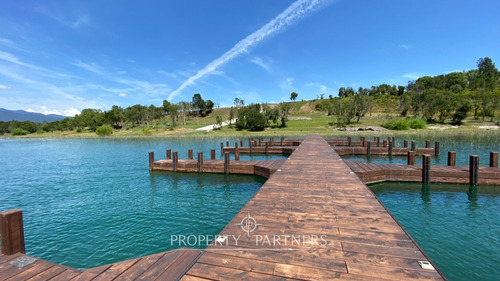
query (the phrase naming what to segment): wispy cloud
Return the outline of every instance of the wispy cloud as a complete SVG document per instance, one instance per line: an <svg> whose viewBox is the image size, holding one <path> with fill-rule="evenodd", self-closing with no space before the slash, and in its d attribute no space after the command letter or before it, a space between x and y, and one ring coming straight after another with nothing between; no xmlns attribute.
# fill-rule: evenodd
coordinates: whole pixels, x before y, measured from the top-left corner
<svg viewBox="0 0 500 281"><path fill-rule="evenodd" d="M295 87L294 88L293 81L295 79L288 77L287 77L279 83L279 87L283 89L293 91Z"/></svg>
<svg viewBox="0 0 500 281"><path fill-rule="evenodd" d="M8 90L11 88L5 85L0 84L0 90Z"/></svg>
<svg viewBox="0 0 500 281"><path fill-rule="evenodd" d="M27 63L22 62L19 58L10 53L0 51L0 60L2 60L15 64L26 67L31 69L38 70L44 70L43 68Z"/></svg>
<svg viewBox="0 0 500 281"><path fill-rule="evenodd" d="M126 97L129 95L126 93L122 93L124 92L118 94L120 95L118 96L122 97Z"/></svg>
<svg viewBox="0 0 500 281"><path fill-rule="evenodd" d="M58 22L66 27L74 29L78 29L84 26L90 25L91 19L89 15L84 12L80 11L76 11L73 7L69 9L74 11L70 12L66 10L61 9L59 6L47 7L39 5L34 9L39 13L49 18Z"/></svg>
<svg viewBox="0 0 500 281"><path fill-rule="evenodd" d="M244 53L248 52L250 49L271 36L283 30L294 23L329 3L333 0L298 0L292 4L281 13L261 28L240 41L233 47L221 56L210 63L200 70L194 75L185 80L178 88L169 95L168 100L171 100L179 94L184 89L203 77L211 74L224 64Z"/></svg>
<svg viewBox="0 0 500 281"><path fill-rule="evenodd" d="M104 69L103 71L102 67L95 63L91 62L92 63L86 63L81 61L77 61L73 63L72 64L90 72L92 72L96 74L103 75L105 74Z"/></svg>
<svg viewBox="0 0 500 281"><path fill-rule="evenodd" d="M403 77L406 78L410 79L415 80L426 75L423 74L418 72L412 72L410 73L404 74Z"/></svg>
<svg viewBox="0 0 500 281"><path fill-rule="evenodd" d="M264 62L264 60L262 58L258 57L254 57L249 61L259 66L265 70L269 73L273 72L272 71L272 69L269 63Z"/></svg>
<svg viewBox="0 0 500 281"><path fill-rule="evenodd" d="M399 44L398 47L402 49L406 49L406 50L411 48L411 45L405 44Z"/></svg>

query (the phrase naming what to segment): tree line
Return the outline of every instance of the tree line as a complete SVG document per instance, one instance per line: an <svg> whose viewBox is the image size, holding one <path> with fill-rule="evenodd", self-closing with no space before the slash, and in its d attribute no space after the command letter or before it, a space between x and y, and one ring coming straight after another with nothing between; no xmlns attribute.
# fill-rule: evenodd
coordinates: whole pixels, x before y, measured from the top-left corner
<svg viewBox="0 0 500 281"><path fill-rule="evenodd" d="M111 109L107 111L89 108L82 110L80 114L57 121L52 122L38 123L27 121L22 122L18 121L0 122L0 134L7 134L24 135L29 133L42 132L65 131L75 130L79 133L86 129L95 132L100 126L109 126L115 129L128 128L150 125L159 126L161 120L163 122L166 116L170 116L171 123L166 126L175 127L179 123L186 124L186 117L203 117L211 113L214 107L214 103L210 100L204 100L198 92L192 98L191 102L182 101L176 104L164 100L161 106L152 105L148 106L138 104L124 108L113 104Z"/></svg>

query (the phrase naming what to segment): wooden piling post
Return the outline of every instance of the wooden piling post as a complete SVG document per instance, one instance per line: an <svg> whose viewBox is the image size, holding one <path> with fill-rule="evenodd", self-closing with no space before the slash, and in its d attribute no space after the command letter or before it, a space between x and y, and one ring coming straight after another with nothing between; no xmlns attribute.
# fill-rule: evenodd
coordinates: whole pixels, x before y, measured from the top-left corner
<svg viewBox="0 0 500 281"><path fill-rule="evenodd" d="M243 147L243 141L240 140L240 147Z"/></svg>
<svg viewBox="0 0 500 281"><path fill-rule="evenodd" d="M434 149L435 151L435 155L438 156L439 156L440 152L440 144L438 140L437 142L436 140Z"/></svg>
<svg viewBox="0 0 500 281"><path fill-rule="evenodd" d="M376 137L376 146L379 147L380 145L380 138L378 137Z"/></svg>
<svg viewBox="0 0 500 281"><path fill-rule="evenodd" d="M211 149L211 160L215 160L215 149Z"/></svg>
<svg viewBox="0 0 500 281"><path fill-rule="evenodd" d="M280 142L280 146L283 146L284 137L281 137Z"/></svg>
<svg viewBox="0 0 500 281"><path fill-rule="evenodd" d="M448 154L448 160L447 162L448 166L455 166L456 164L456 152L454 151L449 151Z"/></svg>
<svg viewBox="0 0 500 281"><path fill-rule="evenodd" d="M423 155L422 156L422 183L429 184L430 182L430 173L431 161L431 157L429 154L425 154Z"/></svg>
<svg viewBox="0 0 500 281"><path fill-rule="evenodd" d="M347 139L348 145L349 147L352 146L352 141L351 136L348 136Z"/></svg>
<svg viewBox="0 0 500 281"><path fill-rule="evenodd" d="M249 150L250 154L252 154L253 148L253 143L251 143L250 147L249 145Z"/></svg>
<svg viewBox="0 0 500 281"><path fill-rule="evenodd" d="M260 137L258 142L259 144L259 146L261 146L262 139Z"/></svg>
<svg viewBox="0 0 500 281"><path fill-rule="evenodd" d="M203 152L199 152L197 153L198 155L198 166L197 164L198 168L198 173L201 173L202 172L203 160Z"/></svg>
<svg viewBox="0 0 500 281"><path fill-rule="evenodd" d="M239 161L240 160L240 156L239 149L235 149L234 155L235 153L235 160Z"/></svg>
<svg viewBox="0 0 500 281"><path fill-rule="evenodd" d="M407 156L407 164L410 165L415 165L415 152L413 151L408 151Z"/></svg>
<svg viewBox="0 0 500 281"><path fill-rule="evenodd" d="M173 152L173 160L172 158L173 162L172 160L173 164L173 171L175 172L177 167L178 161L178 152Z"/></svg>
<svg viewBox="0 0 500 281"><path fill-rule="evenodd" d="M406 140L404 140L403 147L406 148L408 147L408 141Z"/></svg>
<svg viewBox="0 0 500 281"><path fill-rule="evenodd" d="M360 137L361 145L361 146L365 147L366 146L365 141L365 137Z"/></svg>
<svg viewBox="0 0 500 281"><path fill-rule="evenodd" d="M153 165L154 161L154 152L149 152L149 170L152 170Z"/></svg>
<svg viewBox="0 0 500 281"><path fill-rule="evenodd" d="M389 157L392 157L393 149L393 142L391 141L389 141L388 146L388 153Z"/></svg>
<svg viewBox="0 0 500 281"><path fill-rule="evenodd" d="M222 154L224 151L224 145L222 141L220 145L221 151Z"/></svg>
<svg viewBox="0 0 500 281"><path fill-rule="evenodd" d="M415 141L411 141L411 151L415 151L416 149L416 142Z"/></svg>
<svg viewBox="0 0 500 281"><path fill-rule="evenodd" d="M430 142L431 141L427 140L425 142L425 148L430 148Z"/></svg>
<svg viewBox="0 0 500 281"><path fill-rule="evenodd" d="M167 149L166 152L166 159L169 160L171 159L171 149Z"/></svg>
<svg viewBox="0 0 500 281"><path fill-rule="evenodd" d="M383 144L382 142L383 147L387 147L387 140L383 140Z"/></svg>
<svg viewBox="0 0 500 281"><path fill-rule="evenodd" d="M227 174L229 173L230 155L227 151L224 155L224 173Z"/></svg>
<svg viewBox="0 0 500 281"><path fill-rule="evenodd" d="M477 155L470 155L469 168L469 184L475 186L478 184L478 180L479 162L479 156Z"/></svg>
<svg viewBox="0 0 500 281"><path fill-rule="evenodd" d="M22 210L14 209L0 213L0 219L1 253L5 255L11 255L17 253L25 253L25 247L24 234Z"/></svg>
<svg viewBox="0 0 500 281"><path fill-rule="evenodd" d="M189 160L193 160L193 149L189 149L188 152L188 158Z"/></svg>
<svg viewBox="0 0 500 281"><path fill-rule="evenodd" d="M226 147L229 147L229 141L226 141Z"/></svg>
<svg viewBox="0 0 500 281"><path fill-rule="evenodd" d="M238 142L235 142L235 149L239 148L238 147Z"/></svg>
<svg viewBox="0 0 500 281"><path fill-rule="evenodd" d="M268 154L268 144L270 143L266 142L265 143L265 154Z"/></svg>
<svg viewBox="0 0 500 281"><path fill-rule="evenodd" d="M498 167L499 157L499 153L497 152L490 152L490 157L489 166L492 167Z"/></svg>
<svg viewBox="0 0 500 281"><path fill-rule="evenodd" d="M371 141L368 141L367 144L367 154L368 156L371 155Z"/></svg>
<svg viewBox="0 0 500 281"><path fill-rule="evenodd" d="M395 137L392 137L392 142L393 148L396 144L395 141Z"/></svg>

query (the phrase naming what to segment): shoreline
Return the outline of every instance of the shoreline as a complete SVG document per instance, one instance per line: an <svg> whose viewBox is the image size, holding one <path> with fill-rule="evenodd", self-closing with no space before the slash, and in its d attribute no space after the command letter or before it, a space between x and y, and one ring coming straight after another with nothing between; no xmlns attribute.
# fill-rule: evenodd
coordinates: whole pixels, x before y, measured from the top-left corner
<svg viewBox="0 0 500 281"><path fill-rule="evenodd" d="M183 128L178 131L163 130L161 131L148 131L152 133L145 134L140 131L134 131L130 130L116 132L112 135L106 136L99 136L93 132L82 132L84 133L68 132L44 133L40 134L36 133L20 136L0 135L0 139L150 139L156 139L160 138L164 139L175 138L218 138L231 137L235 138L264 137L287 137L306 136L307 134L314 133L323 136L345 136L349 135L358 136L438 136L482 136L486 135L500 138L500 129L494 128L490 126L482 126L485 128L480 128L480 126L452 127L438 128L430 126L425 129L395 130L374 131L368 130L356 130L355 127L350 130L341 130L326 128L322 129L312 128L311 129L305 128L300 129L290 128L267 129L263 131L252 132L248 131L237 131L233 129L225 129L206 132Z"/></svg>

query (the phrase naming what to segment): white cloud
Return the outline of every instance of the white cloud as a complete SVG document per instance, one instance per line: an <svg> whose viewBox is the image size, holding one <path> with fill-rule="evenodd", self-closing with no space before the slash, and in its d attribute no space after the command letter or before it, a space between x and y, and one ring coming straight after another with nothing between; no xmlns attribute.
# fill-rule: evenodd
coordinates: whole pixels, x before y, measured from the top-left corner
<svg viewBox="0 0 500 281"><path fill-rule="evenodd" d="M78 28L85 25L89 25L90 23L90 17L87 15L80 15L76 20L71 23L71 26L74 28Z"/></svg>
<svg viewBox="0 0 500 281"><path fill-rule="evenodd" d="M403 77L406 78L410 79L415 80L426 75L423 74L418 72L412 72L410 73L404 74Z"/></svg>
<svg viewBox="0 0 500 281"><path fill-rule="evenodd" d="M295 87L294 88L293 81L295 79L288 77L286 78L280 82L279 87L286 90L290 90L293 91Z"/></svg>
<svg viewBox="0 0 500 281"><path fill-rule="evenodd" d="M11 89L11 88L5 85L0 84L0 90L7 90Z"/></svg>
<svg viewBox="0 0 500 281"><path fill-rule="evenodd" d="M265 70L270 73L272 72L272 69L269 63L264 62L264 60L262 58L258 57L254 57L249 61L259 66Z"/></svg>
<svg viewBox="0 0 500 281"><path fill-rule="evenodd" d="M122 97L126 97L129 95L126 93L122 93L124 92L118 94L120 95L118 96Z"/></svg>
<svg viewBox="0 0 500 281"><path fill-rule="evenodd" d="M399 44L398 47L404 49L410 49L411 47L411 45L405 44Z"/></svg>
<svg viewBox="0 0 500 281"><path fill-rule="evenodd" d="M105 73L102 68L102 67L97 64L92 62L90 63L85 63L81 61L79 61L72 63L72 64L90 72L92 72L100 75L104 75Z"/></svg>
<svg viewBox="0 0 500 281"><path fill-rule="evenodd" d="M20 59L13 55L13 54L1 51L0 52L0 60L2 60L15 64L29 68L35 70L44 70L43 68L30 64L22 62Z"/></svg>
<svg viewBox="0 0 500 281"><path fill-rule="evenodd" d="M331 2L327 0L298 0L292 4L281 13L261 28L240 41L224 54L201 69L194 75L185 80L178 88L169 95L168 100L172 100L176 96L184 89L203 77L211 74L221 66L242 54L247 52L252 48L271 36L283 30L292 24Z"/></svg>

